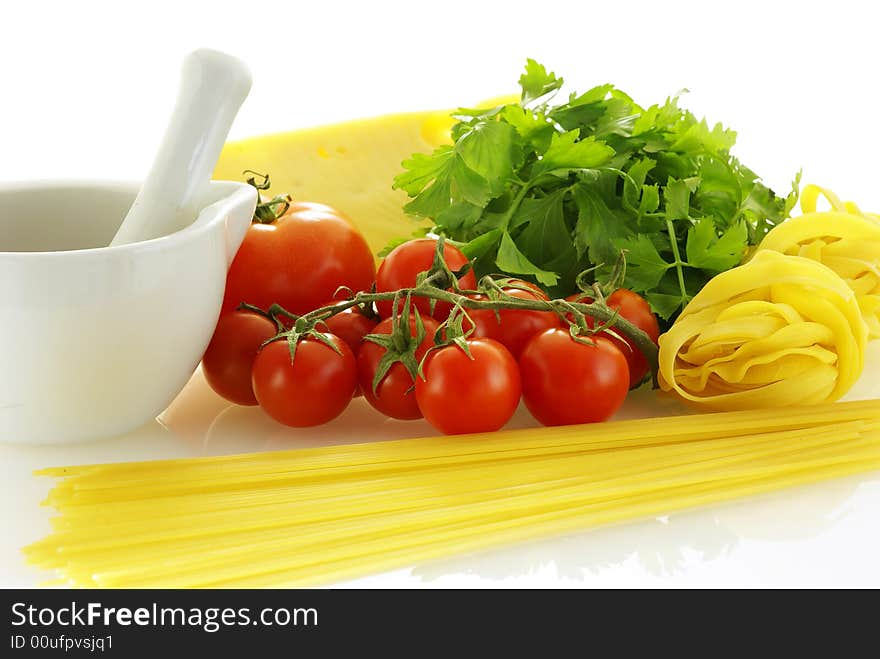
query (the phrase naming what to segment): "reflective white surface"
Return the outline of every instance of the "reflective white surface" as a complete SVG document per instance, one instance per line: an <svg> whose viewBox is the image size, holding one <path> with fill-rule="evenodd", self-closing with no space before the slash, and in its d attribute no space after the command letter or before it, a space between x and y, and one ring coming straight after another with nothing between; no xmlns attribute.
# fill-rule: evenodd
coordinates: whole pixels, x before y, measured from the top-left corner
<svg viewBox="0 0 880 659"><path fill-rule="evenodd" d="M880 472L798 488L703 509L432 562L339 584L357 587L611 587L880 587ZM359 398L337 421L315 429L291 429L280 426L257 409L229 405L210 391L198 371L186 388L159 419L128 435L100 442L50 447L0 445L5 477L0 485L0 509L7 528L0 545L0 586L34 586L52 575L25 566L18 549L48 532L49 509L38 507L52 480L31 476L33 469L57 465L225 454L435 435L425 421L403 422L385 419ZM634 417L682 413L682 408L673 400L646 389L631 394L621 416ZM870 345L867 372L848 398L880 398L880 340ZM534 422L521 407L509 427L534 426Z"/></svg>

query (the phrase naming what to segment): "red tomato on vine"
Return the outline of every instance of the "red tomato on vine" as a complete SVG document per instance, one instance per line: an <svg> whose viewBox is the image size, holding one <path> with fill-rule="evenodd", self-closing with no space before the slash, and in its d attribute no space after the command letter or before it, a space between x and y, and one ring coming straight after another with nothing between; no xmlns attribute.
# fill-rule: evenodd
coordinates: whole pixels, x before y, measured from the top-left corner
<svg viewBox="0 0 880 659"><path fill-rule="evenodd" d="M438 430L446 434L489 432L497 430L504 426L514 413L520 400L521 388L520 372L515 360L503 345L491 339L470 339L466 341L470 355L456 345L448 345L430 354L424 367L424 378L417 379L415 393L419 408L428 422Z"/></svg>
<svg viewBox="0 0 880 659"><path fill-rule="evenodd" d="M469 312L474 324L473 338L484 337L496 339L506 347L516 359L519 356L526 344L533 336L547 329L562 326L562 321L557 313L550 311L542 311L515 309L500 309L497 315L493 312L485 310ZM501 289L505 294L516 299L532 301L538 300L547 301L549 297L536 286L527 282L515 280L513 286L507 286Z"/></svg>
<svg viewBox="0 0 880 659"><path fill-rule="evenodd" d="M417 419L422 417L413 389L415 382L406 367L401 363L394 363L373 391L373 382L381 359L387 353L385 348L367 339L362 345L357 358L357 365L359 384L364 397L373 407L387 416L404 420ZM433 344L432 337L440 326L432 317L421 318L427 335L415 350L415 359L420 362L427 351ZM388 318L380 322L373 330L373 334L392 334L392 319ZM417 328L414 316L410 315L409 324L411 333L415 338Z"/></svg>
<svg viewBox="0 0 880 659"><path fill-rule="evenodd" d="M590 344L580 342L571 337L568 329L552 328L533 337L525 347L519 360L523 386L523 400L534 417L543 424L548 426L597 422L610 418L621 407L629 388L629 374L627 362L622 352L606 337L599 335L589 337Z"/></svg>
<svg viewBox="0 0 880 659"><path fill-rule="evenodd" d="M425 238L407 241L393 249L380 264L376 276L376 289L378 293L395 291L404 288L415 287L418 274L431 270L437 245L437 240ZM414 297L413 304L419 311L423 318L432 316L436 319L443 321L449 314L453 306L445 302L437 302L432 313L430 299ZM446 242L443 247L444 260L451 271L456 272L468 263L467 257L456 247ZM475 289L477 280L471 270L458 279L459 286L463 289ZM379 301L376 305L380 316L386 318L392 315L392 301Z"/></svg>
<svg viewBox="0 0 880 659"><path fill-rule="evenodd" d="M272 223L252 223L229 270L223 307L224 312L231 311L244 302L266 309L275 302L294 314L307 313L333 297L337 289L344 286L354 291L369 291L375 279L375 260L366 240L346 216L331 207L320 204L293 201L280 217Z"/></svg>
<svg viewBox="0 0 880 659"><path fill-rule="evenodd" d="M606 303L610 308L618 311L619 315L646 333L654 343L658 345L660 330L658 320L651 310L647 301L637 294L627 289L619 289L606 298ZM642 382L650 369L648 362L641 350L628 338L608 335L609 339L619 348L626 358L628 365L631 385L635 386ZM593 298L583 294L576 294L565 299L588 304L593 302ZM594 328L595 322L591 317L587 317L587 325Z"/></svg>
<svg viewBox="0 0 880 659"><path fill-rule="evenodd" d="M202 369L206 381L217 394L230 401L242 405L258 405L252 386L252 367L262 344L277 334L276 325L268 317L249 311L235 311L221 316L209 345L202 359Z"/></svg>
<svg viewBox="0 0 880 659"><path fill-rule="evenodd" d="M323 424L335 418L344 411L352 399L357 382L357 369L353 353L343 340L331 334L325 334L332 346L312 337L299 340L293 360L287 340L279 340L265 346L256 357L252 373L253 388L257 400L266 413L277 421L288 426L303 427Z"/></svg>
<svg viewBox="0 0 880 659"><path fill-rule="evenodd" d="M378 319L369 317L360 311L357 306L353 306L322 321L330 332L342 339L348 344L355 356L359 353L364 336L372 332L378 323ZM327 302L325 306L335 302Z"/></svg>

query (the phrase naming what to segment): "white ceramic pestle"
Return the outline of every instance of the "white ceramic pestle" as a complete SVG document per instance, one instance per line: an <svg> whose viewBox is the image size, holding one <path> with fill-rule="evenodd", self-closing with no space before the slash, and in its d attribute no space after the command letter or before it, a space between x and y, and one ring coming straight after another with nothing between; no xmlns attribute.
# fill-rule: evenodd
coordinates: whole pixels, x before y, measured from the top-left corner
<svg viewBox="0 0 880 659"><path fill-rule="evenodd" d="M181 82L176 104L164 137L152 166L135 200L110 245L115 246L148 240L179 231L193 222L201 209L197 206L205 194L218 158L232 123L251 86L251 76L245 64L234 57L208 49L200 49L188 55L183 62Z"/></svg>

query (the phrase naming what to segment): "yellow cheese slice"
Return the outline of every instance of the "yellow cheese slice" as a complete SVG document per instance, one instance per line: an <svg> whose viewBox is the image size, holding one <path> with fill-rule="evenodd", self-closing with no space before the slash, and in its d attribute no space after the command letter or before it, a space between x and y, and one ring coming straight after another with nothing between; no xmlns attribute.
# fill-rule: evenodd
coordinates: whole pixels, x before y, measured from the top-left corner
<svg viewBox="0 0 880 659"><path fill-rule="evenodd" d="M214 179L243 180L242 172L248 169L269 174L271 179L270 195L288 193L298 200L324 203L344 212L365 235L372 249L378 251L394 238L407 237L419 227L418 222L401 209L408 199L405 192L392 189L393 178L402 171L401 162L415 152L431 152L436 146L449 141L449 130L452 124L448 111L436 111L385 116L257 137L229 143L225 146L214 174Z"/></svg>

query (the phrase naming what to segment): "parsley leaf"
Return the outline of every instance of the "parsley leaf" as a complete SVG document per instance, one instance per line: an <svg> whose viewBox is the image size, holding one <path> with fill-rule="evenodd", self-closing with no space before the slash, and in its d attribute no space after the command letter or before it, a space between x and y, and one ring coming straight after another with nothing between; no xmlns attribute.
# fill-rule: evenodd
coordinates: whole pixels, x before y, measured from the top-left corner
<svg viewBox="0 0 880 659"><path fill-rule="evenodd" d="M553 171L559 171L566 172L573 169L591 169L604 164L609 161L615 152L612 148L592 137L578 139L578 131L569 131L562 134L554 133L551 139L549 147L532 171L534 176Z"/></svg>
<svg viewBox="0 0 880 659"><path fill-rule="evenodd" d="M714 274L733 268L741 263L748 247L748 234L745 224L741 222L736 224L729 228L719 237L713 222L710 218L703 218L688 230L686 244L687 263L692 267L704 270Z"/></svg>
<svg viewBox="0 0 880 659"><path fill-rule="evenodd" d="M626 282L635 289L641 291L649 291L658 285L668 269L674 266L670 263L666 262L660 255L656 247L646 235L640 234L634 238L626 240L621 243L625 250L627 263Z"/></svg>
<svg viewBox="0 0 880 659"><path fill-rule="evenodd" d="M526 255L534 262L543 265L553 261L558 254L557 246L570 240L570 231L565 222L563 207L564 199L568 193L568 189L562 188L552 193L543 199L537 200L526 211L522 205L519 212L526 217L516 219L512 222L519 226L524 226L524 230L517 236L517 244Z"/></svg>
<svg viewBox="0 0 880 659"><path fill-rule="evenodd" d="M510 235L506 232L502 234L496 258L496 263L504 272L522 275L533 275L539 283L549 286L555 286L559 280L556 273L546 271L531 263L528 259L517 247Z"/></svg>
<svg viewBox="0 0 880 659"><path fill-rule="evenodd" d="M432 230L459 245L472 260L478 275L500 271L532 279L562 295L574 292L577 273L596 268L600 276L612 267L622 250L627 256L625 286L645 296L655 312L670 322L713 275L737 265L771 228L786 218L797 201L798 174L788 195L780 198L731 153L737 133L697 117L680 106L681 92L645 109L611 84L598 85L581 94L571 92L563 102L554 102L564 80L530 58L520 79L521 101L490 108L460 109L453 113L452 145L441 146L431 154L416 154L403 162L403 169L393 184L411 197L406 212L433 220Z"/></svg>
<svg viewBox="0 0 880 659"><path fill-rule="evenodd" d="M451 199L457 198L481 208L487 204L491 197L491 186L486 179L467 166L461 157L451 149L447 149L433 162L427 163L424 158L418 159L408 173L409 177L396 183L397 187L413 189L417 182L431 181L404 208L407 212L418 216L436 218L449 208Z"/></svg>
<svg viewBox="0 0 880 659"><path fill-rule="evenodd" d="M527 109L518 105L507 105L502 108L502 119L514 128L523 140L537 152L542 152L546 151L555 132L552 121L545 114Z"/></svg>
<svg viewBox="0 0 880 659"><path fill-rule="evenodd" d="M522 89L521 99L523 106L527 104L543 97L558 90L563 85L563 79L558 77L552 72L548 73L545 67L532 59L527 59L526 70L520 77L519 82Z"/></svg>
<svg viewBox="0 0 880 659"><path fill-rule="evenodd" d="M689 214L690 204L690 196L691 192L686 182L681 180L670 179L664 189L665 211L665 217L670 220L677 220L687 218Z"/></svg>
<svg viewBox="0 0 880 659"><path fill-rule="evenodd" d="M590 262L596 265L613 265L619 253L618 246L633 233L627 225L628 215L621 210L612 210L607 204L606 199L588 184L580 183L575 187L574 197L578 212L574 233L574 243L580 255L586 253Z"/></svg>
<svg viewBox="0 0 880 659"><path fill-rule="evenodd" d="M455 144L454 149L466 166L485 180L494 194L501 192L522 160L522 151L516 129L508 123L496 121L480 121L463 134Z"/></svg>
<svg viewBox="0 0 880 659"><path fill-rule="evenodd" d="M681 303L681 299L678 295L655 292L647 292L646 298L655 313L665 320L669 320L678 310Z"/></svg>

